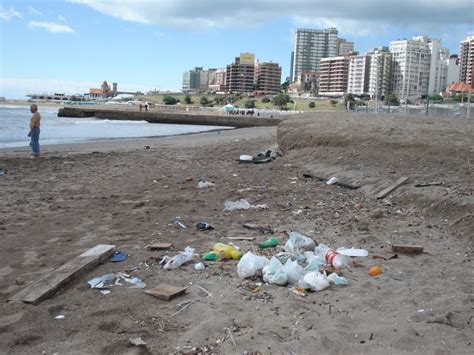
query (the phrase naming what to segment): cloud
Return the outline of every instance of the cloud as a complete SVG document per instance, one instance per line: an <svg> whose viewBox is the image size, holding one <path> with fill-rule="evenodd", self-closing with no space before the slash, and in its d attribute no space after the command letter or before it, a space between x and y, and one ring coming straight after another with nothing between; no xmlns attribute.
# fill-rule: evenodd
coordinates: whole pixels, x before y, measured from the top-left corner
<svg viewBox="0 0 474 355"><path fill-rule="evenodd" d="M0 19L7 21L11 20L13 18L23 18L22 14L11 7L7 9L7 8L0 4Z"/></svg>
<svg viewBox="0 0 474 355"><path fill-rule="evenodd" d="M35 8L31 6L28 6L28 13L34 16L38 16L39 17L43 16L43 13Z"/></svg>
<svg viewBox="0 0 474 355"><path fill-rule="evenodd" d="M51 22L30 21L28 24L29 27L36 28L40 28L44 29L49 32L54 33L74 33L75 31L70 27L68 25Z"/></svg>
<svg viewBox="0 0 474 355"><path fill-rule="evenodd" d="M330 2L326 0L298 0L294 1L280 0L221 0L217 2L213 0L203 0L191 2L187 0L164 0L160 1L138 0L69 0L69 2L86 5L106 15L129 21L191 30L200 29L234 27L255 27L264 22L286 17L292 18L296 24L301 23L312 23L324 25L328 23L333 23L339 26L347 25L366 35L380 30L380 24L387 28L391 26L401 28L413 25L421 26L426 25L472 25L473 8L471 0L435 0L400 0L396 1L368 0L334 0Z"/></svg>

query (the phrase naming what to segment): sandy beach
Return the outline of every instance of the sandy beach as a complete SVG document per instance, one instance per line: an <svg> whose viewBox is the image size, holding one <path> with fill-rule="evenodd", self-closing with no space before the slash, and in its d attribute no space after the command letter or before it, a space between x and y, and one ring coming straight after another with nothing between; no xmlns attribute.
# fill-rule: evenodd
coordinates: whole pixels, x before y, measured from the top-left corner
<svg viewBox="0 0 474 355"><path fill-rule="evenodd" d="M474 284L472 254L474 202L473 192L474 130L473 121L416 117L377 116L319 113L284 120L279 127L248 128L155 139L114 140L42 147L44 158L38 161L29 160L29 148L1 149L0 168L7 172L0 179L0 232L2 243L0 254L0 354L105 354L220 353L231 354L400 353L460 354L472 352ZM263 283L261 276L243 280L237 274L237 260L206 262L206 270L194 270L193 261L173 270L163 270L159 262L166 255L171 256L191 245L200 256L219 242L236 244L241 250L272 257L281 247L260 250L257 244L274 235L283 246L291 229L334 247L354 247L368 249L369 255L341 273L349 280L348 286L333 286L323 291L298 295L286 287ZM73 280L37 306L8 300L36 280L98 244L112 244L130 257L122 263L105 262ZM143 280L147 289L163 284L187 288L186 293L170 301L159 300L125 283L105 295L87 285L87 280L112 272L126 272ZM240 164L236 161L241 154L256 154L269 148L280 151L283 155L266 164ZM418 255L399 253L397 258L386 260L372 258L391 251L391 244L423 245L425 251ZM269 208L224 212L224 201L245 198L253 205L266 204ZM305 178L303 174L336 178L361 188L354 190ZM380 200L373 196L404 175L410 180ZM263 234L243 227L244 222L271 226L275 234ZM150 251L146 246L160 241L174 244L170 250ZM195 227L199 221L208 221L215 229L199 232ZM378 277L368 276L368 269L376 264L384 270ZM200 180L215 182L215 187L203 189L196 188ZM139 347L130 344L129 338L140 337L148 345ZM191 300L192 304L176 316L182 302ZM183 229L171 222L177 218L189 228ZM232 240L228 237L255 237L250 241Z"/></svg>

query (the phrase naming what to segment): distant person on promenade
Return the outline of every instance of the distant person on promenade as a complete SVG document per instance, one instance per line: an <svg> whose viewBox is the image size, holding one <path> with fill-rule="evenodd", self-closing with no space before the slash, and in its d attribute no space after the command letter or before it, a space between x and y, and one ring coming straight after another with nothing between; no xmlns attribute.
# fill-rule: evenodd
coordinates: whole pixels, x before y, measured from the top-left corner
<svg viewBox="0 0 474 355"><path fill-rule="evenodd" d="M139 109L141 113L143 107L141 103L140 102Z"/></svg>
<svg viewBox="0 0 474 355"><path fill-rule="evenodd" d="M144 105L145 108L146 113L148 110L148 103L145 103L145 107Z"/></svg>
<svg viewBox="0 0 474 355"><path fill-rule="evenodd" d="M41 114L38 112L38 108L36 104L31 104L30 109L31 113L33 114L30 121L30 131L28 134L29 137L31 137L30 145L32 149L33 155L33 159L38 159L40 156L40 148L39 141Z"/></svg>

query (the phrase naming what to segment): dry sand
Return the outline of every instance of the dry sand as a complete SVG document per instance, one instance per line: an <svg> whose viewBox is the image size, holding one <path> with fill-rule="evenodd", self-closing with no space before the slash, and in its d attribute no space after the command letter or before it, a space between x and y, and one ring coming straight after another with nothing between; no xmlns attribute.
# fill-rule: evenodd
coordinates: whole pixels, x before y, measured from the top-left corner
<svg viewBox="0 0 474 355"><path fill-rule="evenodd" d="M318 353L472 353L473 280L472 247L473 223L473 122L452 120L319 114L283 122L278 130L278 142L285 155L270 163L259 165L239 164L235 161L241 153L257 153L267 148L277 148L277 128L245 129L161 139L100 142L44 148L45 158L39 161L28 160L26 148L1 152L0 163L8 173L0 178L0 230L2 245L0 252L0 352L15 354L49 354L194 353L193 348L228 354L248 352L313 354ZM209 262L205 271L195 271L192 263L167 272L157 264L163 255L172 255L190 244L199 254L211 249L215 242L227 242L226 237L255 236L256 241L234 242L244 250L258 251L257 243L269 237L241 227L246 222L272 225L283 244L286 230L294 229L332 246L365 247L370 253L351 271L343 271L350 284L301 297L284 287L266 284L255 286L262 279L240 280L236 271L237 261ZM37 278L97 244L116 244L118 249L131 255L124 263L105 263L75 280L38 306L7 302L8 298ZM185 295L168 302L153 298L139 289L116 285L107 296L87 287L87 280L105 273L128 270L139 267L134 273L151 288L162 283L189 287ZM399 255L398 259L383 261L371 256L390 249L390 243L422 244L425 248L423 255ZM224 200L246 198L253 204L268 204L269 210L223 212ZM326 177L334 176L362 187L358 191L324 184L301 176L307 172ZM401 176L408 176L411 180L381 201L372 195ZM145 246L153 242L172 242L175 248L169 252L145 250ZM200 220L208 220L216 229L206 233L193 228ZM194 303L182 313L170 318L179 303L192 299ZM129 337L140 337L149 345L144 349L130 346ZM199 179L214 181L217 188L196 189ZM367 275L368 268L380 264L384 273L374 278ZM169 223L178 216L190 228L183 230ZM443 185L415 188L415 183L441 181ZM198 285L210 291L214 297L208 298ZM235 347L226 329L231 329Z"/></svg>

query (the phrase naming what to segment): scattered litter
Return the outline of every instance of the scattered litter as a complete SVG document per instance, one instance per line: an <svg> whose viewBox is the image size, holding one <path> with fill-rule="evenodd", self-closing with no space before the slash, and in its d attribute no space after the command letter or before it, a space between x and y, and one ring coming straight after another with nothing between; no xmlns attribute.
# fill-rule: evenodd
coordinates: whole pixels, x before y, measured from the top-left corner
<svg viewBox="0 0 474 355"><path fill-rule="evenodd" d="M423 187L434 186L438 186L443 184L443 182L432 181L434 182L424 183L420 183L415 185L415 187Z"/></svg>
<svg viewBox="0 0 474 355"><path fill-rule="evenodd" d="M305 271L302 266L300 266L298 262L295 260L288 259L284 265L283 266L282 271L286 273L288 278L288 283L291 284L297 284L301 278L305 275Z"/></svg>
<svg viewBox="0 0 474 355"><path fill-rule="evenodd" d="M276 159L278 155L278 153L277 152L270 149L267 149L266 151L259 153L255 156L247 155L248 154L240 155L240 156L238 160L240 163L251 163L255 164L266 163Z"/></svg>
<svg viewBox="0 0 474 355"><path fill-rule="evenodd" d="M106 284L116 279L114 274L105 274L103 275L95 278L87 282L91 288L103 289L107 288Z"/></svg>
<svg viewBox="0 0 474 355"><path fill-rule="evenodd" d="M269 207L267 204L261 204L257 205L252 205L251 208L256 209L266 210L270 208Z"/></svg>
<svg viewBox="0 0 474 355"><path fill-rule="evenodd" d="M398 258L398 254L397 253L385 252L383 253L379 253L373 256L373 259L378 259L389 260L393 259Z"/></svg>
<svg viewBox="0 0 474 355"><path fill-rule="evenodd" d="M117 273L116 276L117 274L116 285L118 281L122 280L133 285L135 287L140 288L144 288L147 286L146 285L140 278L136 277L131 277L128 275L124 273Z"/></svg>
<svg viewBox="0 0 474 355"><path fill-rule="evenodd" d="M53 318L60 320L61 319L65 319L65 316L63 315L57 315L57 316Z"/></svg>
<svg viewBox="0 0 474 355"><path fill-rule="evenodd" d="M370 276L374 276L374 277L379 275L383 272L382 271L381 267L377 266L372 266L374 267L371 267L368 273Z"/></svg>
<svg viewBox="0 0 474 355"><path fill-rule="evenodd" d="M247 223L243 224L244 227L253 230L255 230L263 234L272 234L274 233L273 229L269 226L262 226L252 223Z"/></svg>
<svg viewBox="0 0 474 355"><path fill-rule="evenodd" d="M111 256L109 260L112 262L120 262L124 261L128 258L128 254L122 252L118 252L118 251L112 256Z"/></svg>
<svg viewBox="0 0 474 355"><path fill-rule="evenodd" d="M385 197L390 193L396 189L400 186L404 184L410 178L406 177L401 177L401 178L397 180L397 181L381 191L375 196L377 199L381 199Z"/></svg>
<svg viewBox="0 0 474 355"><path fill-rule="evenodd" d="M332 273L328 276L327 277L327 281L328 279L329 283L337 286L343 286L348 284L348 280L345 278L338 275L336 274L338 273Z"/></svg>
<svg viewBox="0 0 474 355"><path fill-rule="evenodd" d="M424 249L423 246L417 245L394 245L396 244L392 245L392 252L395 253L403 253L418 254L423 253Z"/></svg>
<svg viewBox="0 0 474 355"><path fill-rule="evenodd" d="M148 290L143 291L145 292L145 293L157 298L168 301L172 299L185 293L185 292L187 288L178 287L167 285L161 285Z"/></svg>
<svg viewBox="0 0 474 355"><path fill-rule="evenodd" d="M212 251L207 253L206 253L202 256L202 260L209 261L219 261L220 259L219 253L217 253Z"/></svg>
<svg viewBox="0 0 474 355"><path fill-rule="evenodd" d="M184 251L179 252L178 254L171 258L167 257L164 257L160 264L162 263L166 263L163 268L166 270L173 269L180 267L181 265L185 263L193 260L195 256L194 252L194 248L187 246Z"/></svg>
<svg viewBox="0 0 474 355"><path fill-rule="evenodd" d="M201 290L205 292L207 294L206 298L213 298L213 297L212 293L207 290L204 288L198 285L195 286L197 287Z"/></svg>
<svg viewBox="0 0 474 355"><path fill-rule="evenodd" d="M339 182L338 178L334 177L332 177L326 181L326 184L329 185L333 185Z"/></svg>
<svg viewBox="0 0 474 355"><path fill-rule="evenodd" d="M184 180L186 181L190 182L188 181L192 181L195 179L192 177L188 177Z"/></svg>
<svg viewBox="0 0 474 355"><path fill-rule="evenodd" d="M289 239L284 246L284 250L289 253L295 253L297 254L302 253L305 251L314 250L316 244L314 240L295 231L288 232Z"/></svg>
<svg viewBox="0 0 474 355"><path fill-rule="evenodd" d="M209 230L213 230L214 229L208 222L202 221L196 225L196 228L201 231Z"/></svg>
<svg viewBox="0 0 474 355"><path fill-rule="evenodd" d="M280 244L279 240L275 238L271 238L271 239L266 240L260 243L259 246L261 249L265 249L266 248L278 246Z"/></svg>
<svg viewBox="0 0 474 355"><path fill-rule="evenodd" d="M336 250L339 254L352 257L364 257L368 256L368 251L364 249L349 248L341 247Z"/></svg>
<svg viewBox="0 0 474 355"><path fill-rule="evenodd" d="M201 188L199 189L214 187L216 186L216 184L212 182L206 181L199 181L198 186L197 184L197 188Z"/></svg>
<svg viewBox="0 0 474 355"><path fill-rule="evenodd" d="M213 251L219 255L221 260L222 259L232 259L237 260L241 258L242 254L239 249L234 246L221 243L216 243L213 248Z"/></svg>
<svg viewBox="0 0 474 355"><path fill-rule="evenodd" d="M6 173L6 171L2 169L0 169L0 176L4 176Z"/></svg>
<svg viewBox="0 0 474 355"><path fill-rule="evenodd" d="M201 263L197 263L194 265L194 269L198 271L201 271L205 269L205 265L204 264L200 262Z"/></svg>
<svg viewBox="0 0 474 355"><path fill-rule="evenodd" d="M239 237L225 237L226 239L235 240L252 241L256 239L256 237L246 237L243 236Z"/></svg>
<svg viewBox="0 0 474 355"><path fill-rule="evenodd" d="M148 249L151 250L165 250L170 248L174 246L173 245L172 243L168 243L164 242L165 243L155 243L147 246Z"/></svg>
<svg viewBox="0 0 474 355"><path fill-rule="evenodd" d="M183 229L187 229L187 226L181 222L177 219L176 219L172 221L173 224L178 226L182 228Z"/></svg>
<svg viewBox="0 0 474 355"><path fill-rule="evenodd" d="M316 256L318 256L326 261L327 264L336 268L339 269L345 268L349 266L350 258L346 256L341 254L337 251L330 248L326 244L321 244L316 247L314 251Z"/></svg>
<svg viewBox="0 0 474 355"><path fill-rule="evenodd" d="M100 293L104 295L106 295L112 292L109 290L100 290Z"/></svg>
<svg viewBox="0 0 474 355"><path fill-rule="evenodd" d="M191 306L194 302L193 300L189 300L179 304L177 305L182 307L181 308L170 316L170 318L174 317L176 315L181 313Z"/></svg>
<svg viewBox="0 0 474 355"><path fill-rule="evenodd" d="M266 257L256 255L251 252L247 252L240 260L237 266L237 270L239 277L244 278L255 276L259 272L261 272L264 267L270 262Z"/></svg>
<svg viewBox="0 0 474 355"><path fill-rule="evenodd" d="M237 201L231 201L229 200L225 201L225 206L224 211L229 211L247 209L251 208L251 207L250 203L246 200L245 199L241 199Z"/></svg>
<svg viewBox="0 0 474 355"><path fill-rule="evenodd" d="M273 256L270 261L268 265L263 268L263 280L268 283L284 286L288 283L288 277L287 273L283 269L283 265L277 257Z"/></svg>
<svg viewBox="0 0 474 355"><path fill-rule="evenodd" d="M234 339L231 331L230 328L225 328L235 348L237 345Z"/></svg>
<svg viewBox="0 0 474 355"><path fill-rule="evenodd" d="M304 275L302 284L301 282L299 287L305 288L309 288L313 291L321 291L329 287L330 286L329 281L328 281L326 276L320 273L320 272L313 271Z"/></svg>
<svg viewBox="0 0 474 355"><path fill-rule="evenodd" d="M299 296L305 297L306 295L307 297L307 293L305 289L304 288L294 287L290 287L289 290L293 292Z"/></svg>
<svg viewBox="0 0 474 355"><path fill-rule="evenodd" d="M129 338L129 341L132 345L137 346L145 346L148 344L142 340L141 337L136 337L134 338Z"/></svg>

